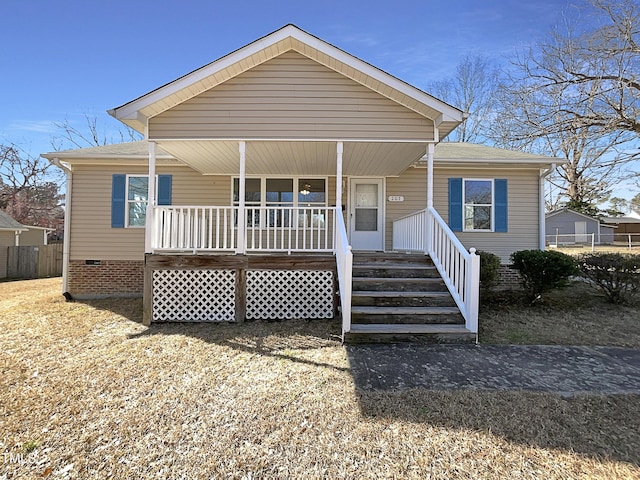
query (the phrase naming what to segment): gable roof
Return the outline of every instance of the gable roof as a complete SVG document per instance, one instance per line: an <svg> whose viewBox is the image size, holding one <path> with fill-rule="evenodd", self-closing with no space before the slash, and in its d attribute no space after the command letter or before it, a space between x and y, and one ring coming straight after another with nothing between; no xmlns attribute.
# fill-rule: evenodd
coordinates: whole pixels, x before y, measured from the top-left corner
<svg viewBox="0 0 640 480"><path fill-rule="evenodd" d="M107 159L120 158L139 158L147 160L149 159L148 141L140 140L142 141L125 142L100 146L83 148L44 153L41 156L48 159L58 158L71 159L75 158L84 159L94 159L103 158ZM175 158L156 145L156 158L167 159Z"/></svg>
<svg viewBox="0 0 640 480"><path fill-rule="evenodd" d="M442 139L449 134L465 117L462 111L326 42L302 30L294 25L290 24L239 49L127 103L108 111L108 113L143 134L148 120L153 117L230 79L252 68L289 51L295 51L432 120L439 128Z"/></svg>
<svg viewBox="0 0 640 480"><path fill-rule="evenodd" d="M10 215L3 211L0 211L0 231L26 231L28 228L21 224L11 217Z"/></svg>
<svg viewBox="0 0 640 480"><path fill-rule="evenodd" d="M595 217L590 216L574 210L567 207L562 207L564 208L557 209L549 212L545 214L545 218L549 218L557 215L563 213L571 213L589 220L594 221L600 223L600 219Z"/></svg>
<svg viewBox="0 0 640 480"><path fill-rule="evenodd" d="M478 144L463 142L442 142L436 145L434 155L434 159L444 162L461 163L469 162L478 163L490 162L491 163L536 163L544 164L557 163L566 163L566 160L552 157L513 150L499 148Z"/></svg>
<svg viewBox="0 0 640 480"><path fill-rule="evenodd" d="M634 216L628 215L630 216L616 217L603 217L602 220L604 223L611 224L636 224L640 223L640 218Z"/></svg>

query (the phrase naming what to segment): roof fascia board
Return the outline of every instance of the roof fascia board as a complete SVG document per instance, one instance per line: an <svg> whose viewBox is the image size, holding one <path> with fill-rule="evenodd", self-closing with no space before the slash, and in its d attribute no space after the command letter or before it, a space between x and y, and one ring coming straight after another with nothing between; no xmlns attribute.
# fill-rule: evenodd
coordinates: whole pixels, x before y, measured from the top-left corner
<svg viewBox="0 0 640 480"><path fill-rule="evenodd" d="M109 114L120 120L141 120L138 114L139 110L168 96L192 85L254 54L267 49L277 43L289 37L293 38L351 67L428 106L441 112L442 120L462 122L464 115L462 111L439 100L395 77L312 35L292 25L288 25L282 28L176 80L120 107L108 111ZM305 53L293 48L290 48L302 54Z"/></svg>
<svg viewBox="0 0 640 480"><path fill-rule="evenodd" d="M524 158L502 159L439 159L435 153L434 158L434 162L441 164L449 164L453 165L464 164L506 164L519 165L523 164L542 165L550 165L554 163L566 163L566 160L560 160L560 161L551 158L547 159Z"/></svg>
<svg viewBox="0 0 640 480"><path fill-rule="evenodd" d="M296 29L291 36L296 39L321 52L331 57L398 91L432 108L441 112L439 116L440 120L438 124L445 120L462 122L465 114L460 110L443 102L411 85L372 65L302 30Z"/></svg>
<svg viewBox="0 0 640 480"><path fill-rule="evenodd" d="M264 50L292 35L289 29L293 26L289 25L283 28L257 40L249 44L181 77L139 98L107 112L119 120L125 119L141 121L139 110L168 96L192 85L254 54Z"/></svg>

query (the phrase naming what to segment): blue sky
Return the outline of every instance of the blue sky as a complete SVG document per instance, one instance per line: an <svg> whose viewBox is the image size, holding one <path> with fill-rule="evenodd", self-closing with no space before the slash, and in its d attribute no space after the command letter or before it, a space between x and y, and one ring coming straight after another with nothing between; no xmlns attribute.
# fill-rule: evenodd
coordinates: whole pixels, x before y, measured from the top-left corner
<svg viewBox="0 0 640 480"><path fill-rule="evenodd" d="M52 150L50 139L56 133L53 123L67 120L82 129L84 114L97 115L108 136L119 127L105 112L179 77L287 24L291 23L420 88L424 88L428 82L452 75L461 57L470 52L492 57L501 64L509 56L546 35L551 27L563 21L563 15L570 6L569 0L476 0L368 1L330 0L319 1L119 0L4 0L1 7L2 25L0 32L0 143L14 142L33 155Z"/></svg>

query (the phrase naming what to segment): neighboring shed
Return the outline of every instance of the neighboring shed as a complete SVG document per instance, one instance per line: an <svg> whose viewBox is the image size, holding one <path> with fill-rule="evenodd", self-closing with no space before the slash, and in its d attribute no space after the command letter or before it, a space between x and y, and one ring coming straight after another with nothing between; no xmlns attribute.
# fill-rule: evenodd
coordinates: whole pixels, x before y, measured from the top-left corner
<svg viewBox="0 0 640 480"><path fill-rule="evenodd" d="M48 244L48 235L53 229L45 227L31 226L25 226L26 230L21 233L19 237L19 244L22 246L39 246Z"/></svg>
<svg viewBox="0 0 640 480"><path fill-rule="evenodd" d="M596 244L612 243L614 238L614 227L609 225L603 225L598 218L592 217L570 209L566 207L547 213L545 217L545 227L548 243L568 244L569 243L590 243L592 234L595 235L594 240Z"/></svg>

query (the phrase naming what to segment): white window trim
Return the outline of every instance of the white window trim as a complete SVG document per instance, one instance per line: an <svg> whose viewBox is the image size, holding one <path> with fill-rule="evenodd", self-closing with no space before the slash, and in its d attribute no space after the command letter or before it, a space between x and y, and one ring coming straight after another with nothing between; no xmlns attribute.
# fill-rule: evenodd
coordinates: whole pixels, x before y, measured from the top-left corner
<svg viewBox="0 0 640 480"><path fill-rule="evenodd" d="M462 226L463 232L495 232L495 178L462 178ZM490 229L466 229L466 222L466 182L468 181L481 181L485 182L487 181L491 182L491 225ZM478 206L489 206L486 204L471 204Z"/></svg>
<svg viewBox="0 0 640 480"><path fill-rule="evenodd" d="M324 207L329 206L329 195L328 191L329 183L328 177L324 176L304 175L291 176L281 175L271 175L261 176L247 175L244 179L260 179L261 196L260 207L267 207L266 194L266 183L267 179L292 179L294 188L294 192L292 207L297 209L299 206L298 196L296 190L300 179L325 179L325 201L323 204L316 202L305 202L308 203L312 203L313 206ZM237 178L239 181L239 176L233 176L231 180L231 205L235 206L235 202L233 198L234 192L234 182Z"/></svg>
<svg viewBox="0 0 640 480"><path fill-rule="evenodd" d="M329 206L329 179L327 176L310 175L285 176L287 175L247 175L244 179L260 179L260 203L258 206L254 201L247 206L263 208L269 207L271 202L266 202L266 184L268 179L292 179L294 190L293 201L291 204L291 208L325 208ZM300 179L323 179L325 182L325 203L310 202L305 203L311 203L311 207L306 207L306 205L300 206L300 202L298 201L297 188ZM231 206L238 206L234 200L234 184L235 180L241 178L238 176L232 176L231 181ZM257 228L261 229L265 228L265 220L261 214ZM237 224L233 227L237 229Z"/></svg>
<svg viewBox="0 0 640 480"><path fill-rule="evenodd" d="M136 178L148 178L148 174L126 174L125 195L125 228L140 229L146 229L146 215L145 218L145 225L129 225L129 203L143 203L139 201L129 200L129 179L133 177ZM158 175L156 175L155 190L156 188L156 200L158 197ZM145 202L145 216L146 214L146 207L148 204L148 191L147 193L147 201Z"/></svg>

